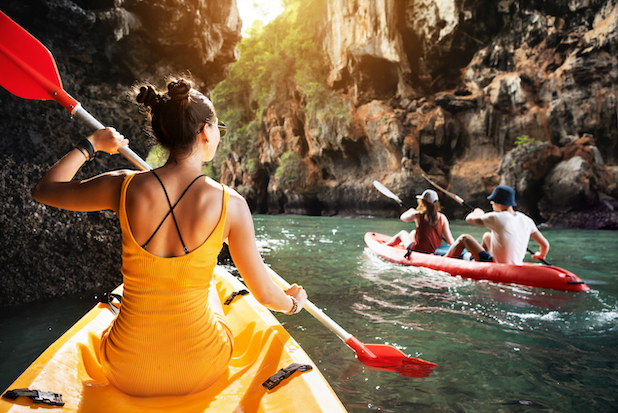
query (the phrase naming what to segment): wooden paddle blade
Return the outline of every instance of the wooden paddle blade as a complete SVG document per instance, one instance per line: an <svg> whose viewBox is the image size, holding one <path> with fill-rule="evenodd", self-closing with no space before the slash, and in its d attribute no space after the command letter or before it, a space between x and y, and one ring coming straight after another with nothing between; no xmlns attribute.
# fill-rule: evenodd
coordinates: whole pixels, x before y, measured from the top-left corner
<svg viewBox="0 0 618 413"><path fill-rule="evenodd" d="M356 352L357 358L363 364L374 369L386 371L393 371L401 375L408 377L422 378L429 376L437 364L416 358L412 358L392 346L379 344L363 344L353 336L345 342L349 346Z"/></svg>

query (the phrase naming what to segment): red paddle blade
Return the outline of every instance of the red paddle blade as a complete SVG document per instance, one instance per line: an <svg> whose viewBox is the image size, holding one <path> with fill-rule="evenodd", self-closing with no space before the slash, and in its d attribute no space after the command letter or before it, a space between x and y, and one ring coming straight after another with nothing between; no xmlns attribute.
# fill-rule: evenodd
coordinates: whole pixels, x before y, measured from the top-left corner
<svg viewBox="0 0 618 413"><path fill-rule="evenodd" d="M21 98L45 100L56 100L71 112L76 107L77 102L64 92L56 64L53 57L48 49L29 33L11 19L7 15L0 11L0 85L13 94Z"/></svg>
<svg viewBox="0 0 618 413"><path fill-rule="evenodd" d="M363 344L354 337L344 342L355 351L358 359L363 364L372 368L387 371L393 371L401 375L408 377L422 378L429 376L437 364L416 358L411 358L392 346L379 344Z"/></svg>

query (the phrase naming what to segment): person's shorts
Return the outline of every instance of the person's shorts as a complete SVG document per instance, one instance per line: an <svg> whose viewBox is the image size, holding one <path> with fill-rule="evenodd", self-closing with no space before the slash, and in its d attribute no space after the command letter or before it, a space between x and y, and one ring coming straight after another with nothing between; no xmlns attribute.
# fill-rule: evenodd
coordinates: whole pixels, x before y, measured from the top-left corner
<svg viewBox="0 0 618 413"><path fill-rule="evenodd" d="M493 258L489 253L485 251L481 251L480 253L479 251L479 257L481 262L493 262Z"/></svg>

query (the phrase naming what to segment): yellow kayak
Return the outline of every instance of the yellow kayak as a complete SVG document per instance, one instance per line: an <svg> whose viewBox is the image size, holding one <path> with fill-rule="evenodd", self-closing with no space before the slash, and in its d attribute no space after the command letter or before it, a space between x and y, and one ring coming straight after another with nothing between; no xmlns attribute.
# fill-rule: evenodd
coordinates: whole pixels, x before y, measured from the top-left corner
<svg viewBox="0 0 618 413"><path fill-rule="evenodd" d="M98 304L45 351L7 390L26 389L39 391L21 396L5 391L0 401L0 412L22 412L43 407L64 412L231 412L346 412L345 408L309 357L269 311L249 295L236 295L231 304L222 306L234 335L235 343L232 360L227 374L207 390L185 396L151 397L135 397L124 394L109 384L101 372L93 355L98 354L99 337L114 317L107 304ZM223 303L235 292L245 289L244 285L221 267L217 265L214 276L220 299ZM288 366L304 366L279 382ZM51 407L55 403L65 403L62 407ZM113 292L121 294L121 286ZM61 399L55 398L54 394L61 394ZM310 371L306 365L314 366ZM38 397L43 400L32 401Z"/></svg>

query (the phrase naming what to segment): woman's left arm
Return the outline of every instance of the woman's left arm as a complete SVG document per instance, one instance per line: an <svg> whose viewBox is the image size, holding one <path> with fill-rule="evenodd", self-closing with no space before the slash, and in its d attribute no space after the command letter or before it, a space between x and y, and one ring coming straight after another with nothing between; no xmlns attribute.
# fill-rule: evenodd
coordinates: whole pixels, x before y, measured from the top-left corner
<svg viewBox="0 0 618 413"><path fill-rule="evenodd" d="M117 210L119 193L119 187L126 172L119 171L102 174L84 181L73 180L74 176L87 159L85 154L79 149L75 148L58 161L41 179L34 188L32 194L37 201L58 208L77 211L95 211L107 209ZM95 151L102 151L112 154L118 153L119 148L128 144L128 140L112 128L105 128L95 132L87 138Z"/></svg>

